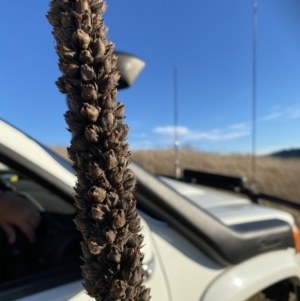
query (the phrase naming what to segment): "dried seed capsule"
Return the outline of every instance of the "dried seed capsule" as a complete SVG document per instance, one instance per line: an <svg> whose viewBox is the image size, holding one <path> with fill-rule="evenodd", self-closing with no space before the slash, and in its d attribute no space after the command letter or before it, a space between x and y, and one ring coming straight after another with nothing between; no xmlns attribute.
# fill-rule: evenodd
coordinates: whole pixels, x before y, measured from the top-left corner
<svg viewBox="0 0 300 301"><path fill-rule="evenodd" d="M84 257L84 258L88 259L92 257L91 254L91 253L88 247L85 242L81 241L83 242L80 242L81 250L82 248L82 253Z"/></svg>
<svg viewBox="0 0 300 301"><path fill-rule="evenodd" d="M79 74L80 68L78 64L73 62L72 63L68 63L62 62L60 65L60 69L63 74L72 77L77 77Z"/></svg>
<svg viewBox="0 0 300 301"><path fill-rule="evenodd" d="M113 128L114 122L114 115L112 111L110 110L105 110L102 115L100 120L101 124L104 129L104 130L108 131Z"/></svg>
<svg viewBox="0 0 300 301"><path fill-rule="evenodd" d="M126 219L124 210L120 209L115 209L111 211L111 220L112 226L116 229L122 228L125 224L126 223Z"/></svg>
<svg viewBox="0 0 300 301"><path fill-rule="evenodd" d="M124 172L123 180L126 181L131 180L129 179L134 179L135 177L135 176L132 170L128 169L127 168Z"/></svg>
<svg viewBox="0 0 300 301"><path fill-rule="evenodd" d="M149 301L151 297L150 294L150 289L145 287L146 286L141 286L141 291L139 295L138 301Z"/></svg>
<svg viewBox="0 0 300 301"><path fill-rule="evenodd" d="M60 14L61 24L63 27L72 25L73 23L73 21L72 21L70 13L66 12L61 12Z"/></svg>
<svg viewBox="0 0 300 301"><path fill-rule="evenodd" d="M65 84L64 77L59 77L57 81L55 83L61 93L66 94L67 92L67 90Z"/></svg>
<svg viewBox="0 0 300 301"><path fill-rule="evenodd" d="M96 100L98 96L97 91L97 87L95 83L91 84L86 84L82 86L82 97L87 100L91 101Z"/></svg>
<svg viewBox="0 0 300 301"><path fill-rule="evenodd" d="M135 233L139 232L140 228L140 218L137 213L134 214L135 216L131 218L131 220L128 225L129 226L129 230L133 233Z"/></svg>
<svg viewBox="0 0 300 301"><path fill-rule="evenodd" d="M144 236L142 234L138 235L139 234L133 234L135 235L131 235L128 240L127 239L126 246L129 248L139 248L141 246L144 239Z"/></svg>
<svg viewBox="0 0 300 301"><path fill-rule="evenodd" d="M90 37L90 36L81 29L77 29L73 34L72 39L77 45L83 49L87 49L90 43L91 38Z"/></svg>
<svg viewBox="0 0 300 301"><path fill-rule="evenodd" d="M63 45L60 44L55 47L57 52L60 57L60 58L65 59L69 59L71 60L75 58L76 54L76 52L70 49Z"/></svg>
<svg viewBox="0 0 300 301"><path fill-rule="evenodd" d="M110 294L111 298L116 299L125 298L126 294L125 293L127 286L125 282L121 280L117 279L115 279L114 281L113 279L110 290Z"/></svg>
<svg viewBox="0 0 300 301"><path fill-rule="evenodd" d="M97 295L97 290L93 284L93 282L87 279L85 279L83 283L82 283L84 288L89 295L93 298L95 298Z"/></svg>
<svg viewBox="0 0 300 301"><path fill-rule="evenodd" d="M131 266L132 267L136 267L140 266L144 257L144 254L143 254L139 252L137 251L139 250L135 250L135 251L130 257L127 262L127 264Z"/></svg>
<svg viewBox="0 0 300 301"><path fill-rule="evenodd" d="M82 65L81 66L81 77L83 81L83 82L88 83L96 79L96 75L93 68L90 66L86 64Z"/></svg>
<svg viewBox="0 0 300 301"><path fill-rule="evenodd" d="M92 207L91 212L93 218L98 221L104 221L106 219L106 215L107 209L104 205L96 204L95 203Z"/></svg>
<svg viewBox="0 0 300 301"><path fill-rule="evenodd" d="M78 13L88 12L90 9L89 3L88 0L76 0L75 3L75 11Z"/></svg>
<svg viewBox="0 0 300 301"><path fill-rule="evenodd" d="M95 255L101 254L100 253L104 247L105 246L102 246L96 243L98 242L91 240L89 240L88 243L88 247L91 253Z"/></svg>
<svg viewBox="0 0 300 301"><path fill-rule="evenodd" d="M125 108L124 104L119 102L118 102L116 107L114 113L116 117L121 118L124 116Z"/></svg>
<svg viewBox="0 0 300 301"><path fill-rule="evenodd" d="M119 263L121 259L121 250L116 246L112 246L107 257L107 259L113 262Z"/></svg>
<svg viewBox="0 0 300 301"><path fill-rule="evenodd" d="M132 286L128 286L128 288L126 290L126 298L130 300L129 301L133 300L134 301L134 299L133 299L136 295L137 290L136 287Z"/></svg>
<svg viewBox="0 0 300 301"><path fill-rule="evenodd" d="M90 3L91 11L96 14L102 15L105 11L107 7L106 2L92 1Z"/></svg>
<svg viewBox="0 0 300 301"><path fill-rule="evenodd" d="M135 178L130 179L128 180L123 182L123 186L124 190L129 191L134 191L136 187L137 179Z"/></svg>
<svg viewBox="0 0 300 301"><path fill-rule="evenodd" d="M118 183L122 181L123 179L123 175L124 169L121 167L116 167L115 169L111 170L108 176L108 178L111 182L116 183Z"/></svg>
<svg viewBox="0 0 300 301"><path fill-rule="evenodd" d="M91 269L90 265L84 264L81 268L86 279L91 280L96 280L99 276L99 272L95 269Z"/></svg>
<svg viewBox="0 0 300 301"><path fill-rule="evenodd" d="M90 33L92 29L92 25L91 18L89 14L82 14L81 13L80 18L76 18L77 20L78 27L79 27L85 31L86 33Z"/></svg>
<svg viewBox="0 0 300 301"><path fill-rule="evenodd" d="M88 50L82 50L79 56L79 59L82 64L92 64L94 60L94 59L90 51Z"/></svg>
<svg viewBox="0 0 300 301"><path fill-rule="evenodd" d="M88 164L88 168L89 174L88 174L90 178L95 179L99 178L104 172L99 166L97 162L89 162Z"/></svg>
<svg viewBox="0 0 300 301"><path fill-rule="evenodd" d="M129 126L126 124L122 124L118 126L117 129L120 134L119 135L119 139L122 141L126 139L127 137L128 132L129 130Z"/></svg>
<svg viewBox="0 0 300 301"><path fill-rule="evenodd" d="M108 171L109 170L110 170L116 167L118 163L118 161L113 150L111 148L110 150L106 152L103 154L105 161L105 165Z"/></svg>
<svg viewBox="0 0 300 301"><path fill-rule="evenodd" d="M123 279L128 282L129 285L136 285L140 283L141 283L142 279L141 272L140 273L140 268L130 268L122 271Z"/></svg>
<svg viewBox="0 0 300 301"><path fill-rule="evenodd" d="M75 162L77 159L77 155L75 151L72 147L67 147L68 154L68 158L72 161Z"/></svg>
<svg viewBox="0 0 300 301"><path fill-rule="evenodd" d="M99 178L95 180L96 184L107 190L108 189L110 188L110 184L108 180L106 178L105 174L102 174Z"/></svg>
<svg viewBox="0 0 300 301"><path fill-rule="evenodd" d="M75 135L71 140L71 144L74 149L78 151L87 151L89 148L88 142L80 135Z"/></svg>
<svg viewBox="0 0 300 301"><path fill-rule="evenodd" d="M101 22L99 27L97 28L99 29L95 29L96 33L99 38L104 39L106 38L107 30L107 29L103 23L104 22Z"/></svg>
<svg viewBox="0 0 300 301"><path fill-rule="evenodd" d="M75 219L74 220L75 223L78 229L82 231L83 230L87 230L89 229L91 225L89 220L82 218L81 217L77 215Z"/></svg>
<svg viewBox="0 0 300 301"><path fill-rule="evenodd" d="M93 200L97 202L102 203L104 200L106 196L106 192L105 190L101 188L96 186L92 186L89 190L87 194L88 194L88 198L89 197Z"/></svg>
<svg viewBox="0 0 300 301"><path fill-rule="evenodd" d="M61 23L60 25L60 17L59 13L55 12L57 11L51 10L50 10L46 16L50 24L54 27L60 27Z"/></svg>
<svg viewBox="0 0 300 301"><path fill-rule="evenodd" d="M115 241L116 237L116 231L112 230L108 227L106 227L105 229L104 227L103 234L107 242L111 244Z"/></svg>
<svg viewBox="0 0 300 301"><path fill-rule="evenodd" d="M93 53L94 55L98 60L103 59L103 55L105 54L105 49L106 51L105 45L103 40L98 38L98 39L95 40L92 47Z"/></svg>
<svg viewBox="0 0 300 301"><path fill-rule="evenodd" d="M114 207L115 207L119 201L119 198L117 194L113 192L109 192L111 193L107 194L106 199L106 203L109 205L107 206Z"/></svg>
<svg viewBox="0 0 300 301"><path fill-rule="evenodd" d="M99 108L87 103L83 103L83 105L80 111L81 116L82 116L86 119L92 122L96 122L99 116L100 110L100 108Z"/></svg>
<svg viewBox="0 0 300 301"><path fill-rule="evenodd" d="M116 106L116 102L114 98L110 95L106 95L104 96L103 97L103 108L108 109L112 109Z"/></svg>
<svg viewBox="0 0 300 301"><path fill-rule="evenodd" d="M99 128L95 125L88 125L85 129L85 137L87 140L88 141L92 143L97 143L99 140Z"/></svg>

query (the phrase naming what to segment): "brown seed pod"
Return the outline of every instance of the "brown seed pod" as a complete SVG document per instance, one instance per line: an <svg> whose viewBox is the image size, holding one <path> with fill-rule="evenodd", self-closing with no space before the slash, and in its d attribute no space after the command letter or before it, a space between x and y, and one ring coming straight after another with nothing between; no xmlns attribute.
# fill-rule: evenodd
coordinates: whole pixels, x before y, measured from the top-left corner
<svg viewBox="0 0 300 301"><path fill-rule="evenodd" d="M112 111L110 110L104 110L104 112L102 114L101 119L100 121L102 126L105 131L109 131L113 128L114 122L114 115Z"/></svg>
<svg viewBox="0 0 300 301"><path fill-rule="evenodd" d="M96 100L98 96L97 90L97 86L96 83L92 83L94 84L86 84L82 85L82 96L85 100L92 101Z"/></svg>
<svg viewBox="0 0 300 301"><path fill-rule="evenodd" d="M135 213L135 217L132 217L128 225L129 226L129 230L133 233L137 233L139 232L141 227L140 226L140 218L137 213Z"/></svg>
<svg viewBox="0 0 300 301"><path fill-rule="evenodd" d="M78 45L81 49L87 49L90 43L91 39L89 35L81 29L77 29L73 34L72 37L73 42Z"/></svg>
<svg viewBox="0 0 300 301"><path fill-rule="evenodd" d="M81 268L85 278L92 281L96 280L99 276L100 274L98 273L100 272L95 269L91 269L90 265L84 264Z"/></svg>
<svg viewBox="0 0 300 301"><path fill-rule="evenodd" d="M93 63L94 59L90 51L90 50L85 49L87 50L82 50L79 56L79 59L80 63L85 64L89 64L89 65Z"/></svg>
<svg viewBox="0 0 300 301"><path fill-rule="evenodd" d="M122 275L124 280L130 285L136 285L142 282L142 278L140 270L140 268L130 268L122 271Z"/></svg>
<svg viewBox="0 0 300 301"><path fill-rule="evenodd" d="M71 49L70 49L63 45L60 44L55 47L58 54L60 58L70 60L74 59L76 55L76 52Z"/></svg>
<svg viewBox="0 0 300 301"><path fill-rule="evenodd" d="M88 141L92 143L97 143L99 140L99 134L100 130L96 125L92 124L91 126L91 124L85 127L85 137L87 140Z"/></svg>
<svg viewBox="0 0 300 301"><path fill-rule="evenodd" d="M106 178L105 174L102 174L100 177L95 180L95 183L104 189L108 190L110 188L110 184L108 180Z"/></svg>
<svg viewBox="0 0 300 301"><path fill-rule="evenodd" d="M122 228L125 224L126 222L126 218L124 210L120 209L115 209L111 211L111 223L113 228L116 229Z"/></svg>
<svg viewBox="0 0 300 301"><path fill-rule="evenodd" d="M125 298L126 294L125 294L127 286L127 284L123 281L119 279L116 279L112 281L110 292L110 297L114 299L112 300L121 299Z"/></svg>
<svg viewBox="0 0 300 301"><path fill-rule="evenodd" d="M141 234L133 234L135 235L131 235L128 239L126 243L126 246L129 248L138 248L142 245L144 238L145 237Z"/></svg>
<svg viewBox="0 0 300 301"><path fill-rule="evenodd" d="M79 230L87 230L89 229L91 225L90 226L90 221L81 217L77 215L75 219L74 220L74 221L76 225Z"/></svg>
<svg viewBox="0 0 300 301"><path fill-rule="evenodd" d="M138 298L138 301L149 301L151 297L150 294L150 289L145 287L146 286L141 286L141 291Z"/></svg>
<svg viewBox="0 0 300 301"><path fill-rule="evenodd" d="M88 176L92 179L96 179L100 177L104 172L99 166L97 162L96 162L93 161L88 163L88 172L89 170Z"/></svg>
<svg viewBox="0 0 300 301"><path fill-rule="evenodd" d="M74 149L78 151L87 151L89 148L88 142L80 135L75 135L71 140L71 144Z"/></svg>
<svg viewBox="0 0 300 301"><path fill-rule="evenodd" d="M111 192L107 194L106 199L107 200L105 200L108 206L111 207L115 207L119 202L119 197L116 193L112 192Z"/></svg>
<svg viewBox="0 0 300 301"><path fill-rule="evenodd" d="M97 64L98 63L103 59L103 55L105 54L106 49L105 44L103 40L98 38L93 43L92 48L94 56L97 60Z"/></svg>
<svg viewBox="0 0 300 301"><path fill-rule="evenodd" d="M83 103L82 108L81 106L80 112L81 116L88 120L88 121L95 122L96 122L99 116L100 112L100 108L87 103Z"/></svg>
<svg viewBox="0 0 300 301"><path fill-rule="evenodd" d="M59 27L61 25L60 20L60 16L58 12L57 14L57 11L53 9L54 10L50 10L46 16L50 24L54 27Z"/></svg>
<svg viewBox="0 0 300 301"><path fill-rule="evenodd" d="M75 11L78 13L82 13L89 12L90 9L89 2L88 0L75 0Z"/></svg>
<svg viewBox="0 0 300 301"><path fill-rule="evenodd" d="M93 218L98 221L102 221L101 222L105 220L107 216L108 207L104 205L99 204L95 204L92 206L91 213Z"/></svg>
<svg viewBox="0 0 300 301"><path fill-rule="evenodd" d="M80 69L79 65L77 63L71 62L70 63L62 62L60 65L60 69L63 74L72 77L77 77L79 75Z"/></svg>
<svg viewBox="0 0 300 301"><path fill-rule="evenodd" d="M57 81L55 83L61 93L66 94L67 92L65 84L64 77L59 77Z"/></svg>
<svg viewBox="0 0 300 301"><path fill-rule="evenodd" d="M89 190L87 194L89 198L90 198L96 202L101 203L103 202L106 196L106 190L105 190L101 188L96 186L92 186Z"/></svg>
<svg viewBox="0 0 300 301"><path fill-rule="evenodd" d="M118 102L114 112L115 116L115 117L119 118L123 118L124 117L125 107L123 103L119 102Z"/></svg>
<svg viewBox="0 0 300 301"><path fill-rule="evenodd" d="M108 170L115 169L113 168L117 167L118 161L113 150L111 148L110 150L104 153L103 156L104 156L106 169Z"/></svg>
<svg viewBox="0 0 300 301"><path fill-rule="evenodd" d="M82 241L81 243L80 241L80 244L83 256L85 257L83 258L89 259L93 256L92 255L86 243L87 242Z"/></svg>
<svg viewBox="0 0 300 301"><path fill-rule="evenodd" d="M108 227L106 227L105 229L104 227L103 234L108 244L109 243L111 244L115 241L116 237L117 234L115 230L113 230Z"/></svg>
<svg viewBox="0 0 300 301"><path fill-rule="evenodd" d="M128 180L124 182L123 181L123 186L124 190L129 191L127 192L131 192L135 190L137 182L137 179L135 178L131 178L133 179Z"/></svg>
<svg viewBox="0 0 300 301"><path fill-rule="evenodd" d="M91 0L90 3L90 5L92 13L101 15L104 13L107 7L106 3L104 2L95 1Z"/></svg>
<svg viewBox="0 0 300 301"><path fill-rule="evenodd" d="M121 167L117 167L113 169L112 169L109 174L108 177L109 181L111 181L113 183L118 183L122 181L123 179L123 175L124 169Z"/></svg>
<svg viewBox="0 0 300 301"><path fill-rule="evenodd" d="M100 253L104 247L104 246L99 245L96 241L92 240L89 240L88 243L88 247L90 251L93 255L97 255L100 254Z"/></svg>
<svg viewBox="0 0 300 301"><path fill-rule="evenodd" d="M115 245L113 245L110 249L109 253L107 257L107 259L113 262L119 263L121 260L121 251L119 247Z"/></svg>
<svg viewBox="0 0 300 301"><path fill-rule="evenodd" d="M92 284L95 283L87 279L85 279L83 283L82 283L84 288L89 295L93 298L95 298L97 295L97 290L95 286Z"/></svg>
<svg viewBox="0 0 300 301"><path fill-rule="evenodd" d="M61 24L63 27L73 25L73 21L71 17L71 14L68 12L61 12L60 14Z"/></svg>
<svg viewBox="0 0 300 301"><path fill-rule="evenodd" d="M96 76L94 69L90 66L86 64L82 65L81 66L81 78L83 82L88 83L89 83L95 80Z"/></svg>

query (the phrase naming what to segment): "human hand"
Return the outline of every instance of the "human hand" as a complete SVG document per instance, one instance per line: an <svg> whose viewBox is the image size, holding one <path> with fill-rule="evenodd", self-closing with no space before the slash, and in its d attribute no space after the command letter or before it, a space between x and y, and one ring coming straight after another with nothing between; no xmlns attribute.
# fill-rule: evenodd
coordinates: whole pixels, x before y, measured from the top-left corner
<svg viewBox="0 0 300 301"><path fill-rule="evenodd" d="M17 227L28 239L31 243L35 243L35 232L40 222L41 218L40 214L36 207L28 200L10 191L4 191L0 196L0 226L3 230L7 237L9 243L12 244L16 241L16 233L14 227Z"/></svg>

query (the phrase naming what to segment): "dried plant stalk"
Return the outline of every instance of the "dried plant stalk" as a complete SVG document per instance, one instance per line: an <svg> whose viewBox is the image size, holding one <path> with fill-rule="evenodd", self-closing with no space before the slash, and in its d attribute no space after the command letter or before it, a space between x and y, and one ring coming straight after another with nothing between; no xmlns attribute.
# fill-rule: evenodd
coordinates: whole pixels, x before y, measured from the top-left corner
<svg viewBox="0 0 300 301"><path fill-rule="evenodd" d="M107 29L103 22L102 15L106 8L106 3L100 0L52 0L47 17L53 28L52 32L56 40L56 51L59 57L59 65L62 75L56 83L60 92L67 94L69 109L64 116L73 136L68 153L78 177L75 189L75 204L78 209L78 213L75 222L83 237L81 244L84 262L82 269L85 280L83 285L89 295L97 300L106 301L120 300L129 301L146 301L150 299L150 290L142 285L143 278L142 265L143 255L140 249L144 238L140 233L140 218L136 211L136 201L132 193L136 185L136 179L132 171L127 168L130 154L126 140L128 130L128 126L123 123L124 113L124 105L116 101L117 92L116 87L120 76L116 68L117 57L113 54L114 44L106 39Z"/></svg>

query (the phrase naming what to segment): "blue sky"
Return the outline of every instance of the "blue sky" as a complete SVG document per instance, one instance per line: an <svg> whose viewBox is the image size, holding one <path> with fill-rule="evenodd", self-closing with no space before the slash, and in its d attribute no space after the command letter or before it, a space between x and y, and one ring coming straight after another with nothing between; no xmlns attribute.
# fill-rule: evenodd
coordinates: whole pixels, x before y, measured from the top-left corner
<svg viewBox="0 0 300 301"><path fill-rule="evenodd" d="M130 127L129 140L131 149L162 148L172 147L174 129L173 106L173 68L177 66L178 74L179 123L178 129L181 146L191 146L197 149L216 152L241 152L246 153L251 151L252 23L252 0L230 0L226 1L212 0L187 0L183 2L176 0L136 0L124 1L108 0L108 9L104 16L105 22L109 29L109 37L116 45L116 49L134 54L145 60L146 66L132 88L119 92L118 99L126 104L126 121ZM62 114L67 110L64 96L59 93L54 83L59 74L51 29L45 17L48 10L48 1L18 1L18 9L14 1L5 1L0 12L1 57L0 90L0 117L20 128L47 145L69 145L70 137ZM300 147L300 2L296 0L258 0L258 46L257 149L259 153L267 153L275 150Z"/></svg>

